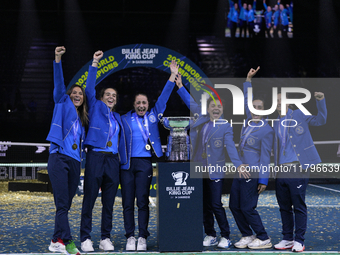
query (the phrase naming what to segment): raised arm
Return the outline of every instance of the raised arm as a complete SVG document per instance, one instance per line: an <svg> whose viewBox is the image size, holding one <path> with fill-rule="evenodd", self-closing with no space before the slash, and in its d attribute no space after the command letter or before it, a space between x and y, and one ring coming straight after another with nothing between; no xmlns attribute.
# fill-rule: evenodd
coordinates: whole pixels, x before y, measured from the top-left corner
<svg viewBox="0 0 340 255"><path fill-rule="evenodd" d="M267 9L266 0L263 0L263 5L266 11L267 11Z"/></svg>
<svg viewBox="0 0 340 255"><path fill-rule="evenodd" d="M101 51L96 51L93 56L93 59L92 64L89 68L85 91L86 93L89 109L96 101L96 93L95 89L96 81L97 68L99 61L103 56L103 52Z"/></svg>
<svg viewBox="0 0 340 255"><path fill-rule="evenodd" d="M181 75L180 73L177 75L176 84L178 87L178 88L177 92L183 101L189 109L193 114L200 114L200 109L201 109L200 105L197 104L190 94L185 88L182 83Z"/></svg>
<svg viewBox="0 0 340 255"><path fill-rule="evenodd" d="M164 112L166 108L166 104L169 98L174 87L175 80L177 73L178 75L178 69L179 67L174 59L172 61L169 67L171 72L169 79L163 89L161 94L158 98L157 100L154 108L155 112L157 115Z"/></svg>
<svg viewBox="0 0 340 255"><path fill-rule="evenodd" d="M55 103L58 103L61 98L65 94L66 90L64 82L63 72L62 70L61 59L62 55L66 52L66 50L64 46L59 46L55 48L55 60L53 64L54 78L54 85L53 98Z"/></svg>
<svg viewBox="0 0 340 255"><path fill-rule="evenodd" d="M326 104L325 100L324 93L320 92L315 92L314 95L316 99L317 109L318 109L318 113L315 117L315 115L305 115L305 122L306 120L308 124L312 126L320 126L325 124L327 119L327 111Z"/></svg>
<svg viewBox="0 0 340 255"><path fill-rule="evenodd" d="M231 0L229 0L229 7L230 9L234 7L234 2Z"/></svg>
<svg viewBox="0 0 340 255"><path fill-rule="evenodd" d="M244 99L245 109L247 117L247 118L251 118L251 114L248 105L248 88L252 86L251 84L251 80L259 70L260 69L259 65L256 70L252 68L250 70L247 75L246 81L243 85Z"/></svg>

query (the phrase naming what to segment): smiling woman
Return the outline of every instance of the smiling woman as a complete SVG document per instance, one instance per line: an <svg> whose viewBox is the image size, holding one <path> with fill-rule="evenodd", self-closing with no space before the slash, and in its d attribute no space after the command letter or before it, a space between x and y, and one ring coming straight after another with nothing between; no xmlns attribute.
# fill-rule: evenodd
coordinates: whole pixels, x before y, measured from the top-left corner
<svg viewBox="0 0 340 255"><path fill-rule="evenodd" d="M134 108L138 116L144 116L149 107L149 104L147 95L143 94L137 94L135 97Z"/></svg>
<svg viewBox="0 0 340 255"><path fill-rule="evenodd" d="M103 102L112 110L116 109L115 108L116 102L117 104L118 95L116 90L112 88L103 88L100 93L101 97L100 97Z"/></svg>
<svg viewBox="0 0 340 255"><path fill-rule="evenodd" d="M152 162L151 160L153 152L157 157L163 156L158 126L159 116L163 115L167 103L175 84L175 80L179 67L173 59L170 65L171 74L165 86L154 107L149 112L149 103L147 95L139 93L135 96L134 109L122 116L123 125L125 133L125 137L127 144L127 163L121 166L120 175L124 221L124 225L126 233L125 235L127 239L126 248L127 251L147 251L147 239L150 234L148 230L149 218L149 198L150 186L152 179ZM134 209L135 197L137 197L139 238L136 247L136 240L134 235L135 229L135 224Z"/></svg>
<svg viewBox="0 0 340 255"><path fill-rule="evenodd" d="M67 91L67 94L69 94L71 100L75 106L77 108L83 104L84 97L83 96L83 91L79 86L73 85L70 89L70 95Z"/></svg>
<svg viewBox="0 0 340 255"><path fill-rule="evenodd" d="M85 135L85 128L88 122L86 104L86 98L84 95L84 90L78 85L74 85L65 93L66 90L63 77L61 62L61 57L67 50L62 46L55 49L54 76L54 88L53 95L55 106L50 131L48 135L47 140L51 142L49 159L48 160L48 171L53 190L54 199L56 208L56 222L53 236L49 248L50 251L74 254L80 254L72 239L68 218L68 213L70 209L74 195L75 195L80 177L80 170L82 158L82 152L84 148L83 143Z"/></svg>
<svg viewBox="0 0 340 255"><path fill-rule="evenodd" d="M88 147L86 159L84 181L84 196L82 209L80 233L81 245L82 252L90 252L94 251L93 245L91 240L92 220L92 212L98 193L99 188L101 188L102 194L102 206L101 239L99 243L99 249L106 251L110 251L114 250L111 240L113 206L119 182L119 164L126 164L126 146L124 136L124 132L120 115L113 111L117 101L117 91L111 87L102 89L100 96L100 100L96 100L96 92L95 87L98 64L103 56L103 51L98 51L94 53L92 63L89 68L86 89L86 94L88 98L90 121L89 129L85 143Z"/></svg>
<svg viewBox="0 0 340 255"><path fill-rule="evenodd" d="M211 121L219 119L223 113L223 107L220 102L220 101L217 100L213 101L213 98L210 97L207 102L208 107L207 112L209 113L210 119Z"/></svg>

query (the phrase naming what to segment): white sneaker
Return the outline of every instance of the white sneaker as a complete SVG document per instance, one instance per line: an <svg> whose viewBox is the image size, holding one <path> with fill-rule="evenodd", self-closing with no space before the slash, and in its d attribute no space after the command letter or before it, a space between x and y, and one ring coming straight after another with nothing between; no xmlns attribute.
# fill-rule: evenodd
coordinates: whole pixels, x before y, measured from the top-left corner
<svg viewBox="0 0 340 255"><path fill-rule="evenodd" d="M263 240L261 240L257 238L252 241L252 242L248 244L248 248L253 249L262 249L271 248L272 246L271 240L270 238L262 241Z"/></svg>
<svg viewBox="0 0 340 255"><path fill-rule="evenodd" d="M137 251L146 251L147 249L146 239L142 237L139 237L138 240L137 247Z"/></svg>
<svg viewBox="0 0 340 255"><path fill-rule="evenodd" d="M49 251L54 252L66 253L66 249L65 245L61 239L59 238L58 237L58 241L54 242L53 241L52 239L51 242L49 246Z"/></svg>
<svg viewBox="0 0 340 255"><path fill-rule="evenodd" d="M134 236L130 236L127 240L126 247L126 251L135 251L136 249L136 240Z"/></svg>
<svg viewBox="0 0 340 255"><path fill-rule="evenodd" d="M81 250L84 252L93 252L94 250L93 245L91 239L86 239L85 241L81 242Z"/></svg>
<svg viewBox="0 0 340 255"><path fill-rule="evenodd" d="M296 241L294 241L294 246L292 247L292 251L295 252L301 252L305 250L305 246L300 243Z"/></svg>
<svg viewBox="0 0 340 255"><path fill-rule="evenodd" d="M256 238L255 235L250 235L252 236L247 236L243 237L237 242L233 245L237 248L247 248L248 244L250 243Z"/></svg>
<svg viewBox="0 0 340 255"><path fill-rule="evenodd" d="M230 247L232 244L230 240L223 237L222 237L219 242L218 245L219 248L225 248L225 249Z"/></svg>
<svg viewBox="0 0 340 255"><path fill-rule="evenodd" d="M113 245L109 238L108 238L101 240L99 245L99 249L106 251L112 251L114 250L114 246Z"/></svg>
<svg viewBox="0 0 340 255"><path fill-rule="evenodd" d="M274 245L274 248L277 249L281 250L290 249L294 246L294 241L283 240L278 243L279 244Z"/></svg>
<svg viewBox="0 0 340 255"><path fill-rule="evenodd" d="M206 236L203 241L203 246L214 246L218 244L217 239L216 237L210 236Z"/></svg>

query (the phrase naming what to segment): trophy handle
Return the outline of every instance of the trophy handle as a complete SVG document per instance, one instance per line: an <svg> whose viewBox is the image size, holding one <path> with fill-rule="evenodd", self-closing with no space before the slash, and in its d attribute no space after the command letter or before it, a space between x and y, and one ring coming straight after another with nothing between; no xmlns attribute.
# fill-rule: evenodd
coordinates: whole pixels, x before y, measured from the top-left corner
<svg viewBox="0 0 340 255"><path fill-rule="evenodd" d="M194 113L194 121L195 121L199 118L199 114L198 113Z"/></svg>
<svg viewBox="0 0 340 255"><path fill-rule="evenodd" d="M162 119L163 115L164 114L160 113L158 115L159 122L160 120L162 123Z"/></svg>

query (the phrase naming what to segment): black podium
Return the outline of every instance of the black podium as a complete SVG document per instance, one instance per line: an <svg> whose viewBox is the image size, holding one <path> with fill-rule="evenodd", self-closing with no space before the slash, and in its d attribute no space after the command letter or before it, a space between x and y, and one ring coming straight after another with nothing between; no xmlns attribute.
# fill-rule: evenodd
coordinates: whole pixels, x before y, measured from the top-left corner
<svg viewBox="0 0 340 255"><path fill-rule="evenodd" d="M203 210L202 179L198 178L190 178L190 162L162 162L157 164L158 173L157 178L157 227L159 252L168 252L199 251L203 251Z"/></svg>

